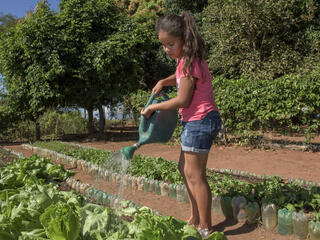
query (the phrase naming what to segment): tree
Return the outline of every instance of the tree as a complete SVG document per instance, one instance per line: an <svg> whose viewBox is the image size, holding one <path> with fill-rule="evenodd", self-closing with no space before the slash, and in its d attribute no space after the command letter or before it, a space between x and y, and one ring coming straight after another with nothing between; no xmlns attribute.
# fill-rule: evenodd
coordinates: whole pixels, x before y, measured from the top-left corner
<svg viewBox="0 0 320 240"><path fill-rule="evenodd" d="M0 71L3 76L7 91L7 102L11 112L17 114L20 119L28 119L35 122L36 126L36 140L40 139L40 130L38 120L41 115L46 111L47 107L56 105L59 94L57 86L57 80L63 69L58 55L59 47L59 42L57 39L57 15L49 10L47 5L41 4L33 14L29 14L16 25L8 29L1 35L0 46Z"/></svg>
<svg viewBox="0 0 320 240"><path fill-rule="evenodd" d="M15 25L18 19L14 16L10 14L2 15L4 14L0 12L0 33L2 33L5 29L7 27L11 27Z"/></svg>
<svg viewBox="0 0 320 240"><path fill-rule="evenodd" d="M245 75L252 78L273 79L289 73L308 71L312 70L315 66L314 62L319 60L319 51L316 47L319 38L319 31L318 27L320 23L319 14L320 10L318 1L295 0L291 1L283 0L256 1L252 0L246 1L239 0L231 1L210 0L208 5L203 14L203 26L202 31L206 41L210 48L209 55L209 65L215 74L223 74L227 76L234 76Z"/></svg>
<svg viewBox="0 0 320 240"><path fill-rule="evenodd" d="M88 110L89 121L88 126L89 133L93 133L92 111L100 105L105 105L110 103L114 99L137 89L144 84L143 69L140 63L145 51L145 46L148 42L149 33L144 32L137 24L124 14L120 10L112 0L97 1L95 0L62 0L60 4L60 26L64 41L65 48L62 58L67 67L67 71L64 74L60 86L61 90L64 94L64 105L70 105L75 104Z"/></svg>

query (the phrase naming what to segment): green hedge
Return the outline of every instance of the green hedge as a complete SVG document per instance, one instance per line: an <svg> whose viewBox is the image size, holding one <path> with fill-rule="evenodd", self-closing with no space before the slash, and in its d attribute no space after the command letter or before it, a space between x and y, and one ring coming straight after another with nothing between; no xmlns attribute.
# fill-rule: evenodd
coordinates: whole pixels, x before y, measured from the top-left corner
<svg viewBox="0 0 320 240"><path fill-rule="evenodd" d="M307 75L288 75L272 80L266 80L236 79L228 79L221 77L217 77L212 80L216 101L220 109L225 125L229 132L238 135L257 130L276 130L281 131L284 135L290 132L299 133L303 133L308 142L315 134L319 134L320 121L316 117L317 113L320 113L320 71L314 71Z"/></svg>
<svg viewBox="0 0 320 240"><path fill-rule="evenodd" d="M315 117L320 111L320 71L314 71L305 75L292 74L271 80L255 80L242 78L236 79L229 79L222 77L216 77L212 80L215 97L216 102L220 110L224 122L224 126L230 134L237 136L242 136L247 137L254 136L255 131L269 131L274 130L285 135L291 133L297 133L305 135L307 144L320 130L320 121ZM141 110L149 98L151 91L146 91L140 90L136 93L131 95L125 103L126 107L131 109L139 119ZM182 128L179 120L178 125L174 133L173 139L178 141ZM174 97L176 94L175 90L169 92L169 97Z"/></svg>

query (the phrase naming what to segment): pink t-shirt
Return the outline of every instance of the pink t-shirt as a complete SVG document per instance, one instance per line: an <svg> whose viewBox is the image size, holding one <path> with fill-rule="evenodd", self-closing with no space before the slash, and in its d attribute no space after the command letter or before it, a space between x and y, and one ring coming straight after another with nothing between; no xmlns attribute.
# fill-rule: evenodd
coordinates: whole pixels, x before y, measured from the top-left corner
<svg viewBox="0 0 320 240"><path fill-rule="evenodd" d="M179 109L179 114L181 115L182 121L189 121L200 120L204 118L207 113L213 110L218 111L218 107L215 103L214 98L212 87L211 76L207 63L204 61L199 62L199 58L196 58L193 63L190 70L190 75L194 78L196 78L196 84L194 90L193 96L190 103L188 107L182 108ZM186 75L183 72L184 59L182 58L178 63L176 70L176 80L177 88L179 88L180 83L180 79Z"/></svg>

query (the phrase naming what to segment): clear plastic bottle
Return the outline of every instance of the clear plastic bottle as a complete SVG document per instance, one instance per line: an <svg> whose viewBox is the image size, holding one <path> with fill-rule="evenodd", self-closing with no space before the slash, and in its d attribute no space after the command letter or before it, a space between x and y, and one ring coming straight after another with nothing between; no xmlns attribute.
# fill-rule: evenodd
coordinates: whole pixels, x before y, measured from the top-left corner
<svg viewBox="0 0 320 240"><path fill-rule="evenodd" d="M160 184L161 192L161 196L165 196L169 197L169 189L170 191L169 186L169 184L164 182L161 182Z"/></svg>
<svg viewBox="0 0 320 240"><path fill-rule="evenodd" d="M320 222L312 221L311 220L308 224L308 231L310 236L310 240L320 240Z"/></svg>
<svg viewBox="0 0 320 240"><path fill-rule="evenodd" d="M299 239L306 239L308 234L308 221L309 221L308 217L304 212L300 211L301 212L293 212L292 216L293 232L295 235L299 237Z"/></svg>
<svg viewBox="0 0 320 240"><path fill-rule="evenodd" d="M228 196L223 196L221 199L221 207L223 215L227 218L225 219L232 219L233 217L232 199L232 198Z"/></svg>
<svg viewBox="0 0 320 240"><path fill-rule="evenodd" d="M77 169L81 171L83 171L83 169L82 160L76 160L77 164Z"/></svg>
<svg viewBox="0 0 320 240"><path fill-rule="evenodd" d="M264 203L262 206L262 211L261 213L262 217L262 221L263 227L267 230L272 230L276 227L277 223L277 209L275 205L271 203L269 204Z"/></svg>
<svg viewBox="0 0 320 240"><path fill-rule="evenodd" d="M246 207L247 219L247 223L250 224L256 224L258 222L260 215L260 208L258 203L256 202L248 202L247 206Z"/></svg>
<svg viewBox="0 0 320 240"><path fill-rule="evenodd" d="M98 192L97 190L94 197L97 202L101 204L102 202L104 193L102 191L98 190Z"/></svg>
<svg viewBox="0 0 320 240"><path fill-rule="evenodd" d="M98 170L98 177L99 179L103 179L104 177L104 175L105 169L101 167L99 167Z"/></svg>
<svg viewBox="0 0 320 240"><path fill-rule="evenodd" d="M109 170L105 170L103 179L106 181L109 181L110 179L110 174L111 174Z"/></svg>
<svg viewBox="0 0 320 240"><path fill-rule="evenodd" d="M68 185L70 187L71 187L73 182L73 178L69 177L66 179L67 186Z"/></svg>
<svg viewBox="0 0 320 240"><path fill-rule="evenodd" d="M150 180L149 191L151 192L155 192L155 180Z"/></svg>
<svg viewBox="0 0 320 240"><path fill-rule="evenodd" d="M134 190L138 190L138 178L134 176L132 176L132 189Z"/></svg>
<svg viewBox="0 0 320 240"><path fill-rule="evenodd" d="M285 208L278 210L278 233L281 235L290 235L293 233L292 216L292 211L289 210Z"/></svg>
<svg viewBox="0 0 320 240"><path fill-rule="evenodd" d="M73 181L71 186L72 188L72 189L76 190L76 187L77 181Z"/></svg>
<svg viewBox="0 0 320 240"><path fill-rule="evenodd" d="M86 163L87 162L83 160L79 160L80 162L81 170L85 172L87 171L86 166L85 162Z"/></svg>
<svg viewBox="0 0 320 240"><path fill-rule="evenodd" d="M189 197L188 194L186 186L185 189L185 193L184 191L185 201L186 203L190 203Z"/></svg>
<svg viewBox="0 0 320 240"><path fill-rule="evenodd" d="M84 161L83 164L83 168L85 172L88 172L88 162L84 160L82 161Z"/></svg>
<svg viewBox="0 0 320 240"><path fill-rule="evenodd" d="M184 202L184 198L185 186L183 185L178 185L176 186L177 198L178 202Z"/></svg>
<svg viewBox="0 0 320 240"><path fill-rule="evenodd" d="M146 192L150 191L149 190L150 183L150 179L148 179L146 178L144 184L144 188L142 189Z"/></svg>
<svg viewBox="0 0 320 240"><path fill-rule="evenodd" d="M143 177L138 177L138 190L143 191L145 182L145 178Z"/></svg>
<svg viewBox="0 0 320 240"><path fill-rule="evenodd" d="M77 160L75 158L69 157L69 164L70 164L72 168L77 168Z"/></svg>
<svg viewBox="0 0 320 240"><path fill-rule="evenodd" d="M111 204L110 203L110 198L109 197L110 195L106 193L103 193L102 198L102 204L107 205Z"/></svg>
<svg viewBox="0 0 320 240"><path fill-rule="evenodd" d="M129 185L129 175L125 174L123 177L122 182L124 188L127 188Z"/></svg>
<svg viewBox="0 0 320 240"><path fill-rule="evenodd" d="M129 175L128 183L128 187L131 188L132 188L132 186L133 176Z"/></svg>
<svg viewBox="0 0 320 240"><path fill-rule="evenodd" d="M96 177L96 173L98 170L96 166L92 165L90 168L90 170L88 172L91 176Z"/></svg>
<svg viewBox="0 0 320 240"><path fill-rule="evenodd" d="M175 199L177 198L177 191L176 189L177 185L173 183L169 184L169 194L170 198Z"/></svg>
<svg viewBox="0 0 320 240"><path fill-rule="evenodd" d="M87 189L86 194L89 198L92 198L94 196L95 190L95 189L91 187Z"/></svg>
<svg viewBox="0 0 320 240"><path fill-rule="evenodd" d="M80 192L81 194L85 194L86 190L89 186L90 185L86 183L82 183L80 186Z"/></svg>
<svg viewBox="0 0 320 240"><path fill-rule="evenodd" d="M157 179L155 182L155 192L157 195L161 195L161 192L160 183Z"/></svg>
<svg viewBox="0 0 320 240"><path fill-rule="evenodd" d="M237 221L241 223L245 223L247 219L246 205L243 205L243 206L239 208L239 211L237 215Z"/></svg>
<svg viewBox="0 0 320 240"><path fill-rule="evenodd" d="M221 209L221 196L213 196L212 199L212 207L215 214L221 214L222 210Z"/></svg>
<svg viewBox="0 0 320 240"><path fill-rule="evenodd" d="M77 181L75 187L75 191L79 193L80 191L81 182L79 181Z"/></svg>
<svg viewBox="0 0 320 240"><path fill-rule="evenodd" d="M247 203L246 199L242 196L236 196L232 198L232 202L233 216L234 220L241 222L244 222L246 219L246 215L245 208L247 204Z"/></svg>

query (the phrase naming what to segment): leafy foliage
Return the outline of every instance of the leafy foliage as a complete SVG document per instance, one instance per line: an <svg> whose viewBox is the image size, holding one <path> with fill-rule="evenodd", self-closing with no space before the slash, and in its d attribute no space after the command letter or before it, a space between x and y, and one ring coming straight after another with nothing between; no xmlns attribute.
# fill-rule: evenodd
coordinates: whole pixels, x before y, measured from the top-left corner
<svg viewBox="0 0 320 240"><path fill-rule="evenodd" d="M47 236L51 239L56 240L63 239L74 240L78 239L80 232L80 223L79 216L74 205L63 202L57 202L56 204L50 205L40 217L40 221L44 228Z"/></svg>
<svg viewBox="0 0 320 240"><path fill-rule="evenodd" d="M203 13L203 27L202 31L206 40L210 47L209 56L209 65L213 72L218 75L223 74L227 76L248 76L252 79L273 79L290 73L307 72L319 67L319 43L314 36L319 36L319 3L315 1L294 0L294 1L279 0L265 1L229 1L211 0Z"/></svg>
<svg viewBox="0 0 320 240"><path fill-rule="evenodd" d="M80 111L73 110L69 111L64 111L60 112L53 110L48 110L43 114L39 120L40 126L42 130L42 135L47 138L51 138L55 139L66 134L74 134L85 133L86 129L86 120L81 115Z"/></svg>
<svg viewBox="0 0 320 240"><path fill-rule="evenodd" d="M12 26L17 22L17 18L14 16L10 14L5 14L4 16L4 14L0 12L0 34L4 31L6 27L8 27Z"/></svg>
<svg viewBox="0 0 320 240"><path fill-rule="evenodd" d="M85 204L84 199L73 191L68 192L58 191L56 184L44 182L40 175L34 174L31 182L27 180L18 185L12 181L10 185L2 186L0 192L0 237L7 240L16 239L22 240L33 239L41 240L54 239L80 239L95 240L108 238L116 240L125 239L163 239L167 238L172 239L201 239L201 237L196 229L185 222L171 217L160 216L154 213L151 209L144 207L139 209L128 206L114 210L105 207L90 203ZM2 180L15 173L9 173L11 168L24 169L28 168L27 173L37 171L44 164L48 164L46 159L34 156L30 158L22 158L4 168L0 168L1 180ZM216 240L225 239L224 233L214 232L209 239ZM124 220L123 216L131 216L135 219L131 222ZM43 176L48 176L51 174L43 170ZM61 168L59 174L62 175L65 170ZM33 161L36 164L29 164Z"/></svg>
<svg viewBox="0 0 320 240"><path fill-rule="evenodd" d="M0 71L4 77L5 85L8 92L7 99L7 105L11 107L11 112L26 119L35 120L43 113L48 106L55 106L56 100L59 95L55 87L54 83L61 71L60 62L57 52L59 48L56 39L56 34L58 31L56 24L57 19L55 14L51 13L47 7L41 7L34 15L21 21L13 27L9 28L1 35L0 48L1 49L0 60L1 64Z"/></svg>
<svg viewBox="0 0 320 240"><path fill-rule="evenodd" d="M246 78L237 78L229 79L222 77L217 77L213 79L213 87L215 94L215 99L220 109L221 114L224 120L224 124L230 133L240 135L257 130L266 130L278 129L287 135L289 132L304 133L307 143L319 131L320 123L316 116L320 111L320 98L319 71L314 71L309 74L302 75L298 74L287 75L270 81L258 80L254 81Z"/></svg>

